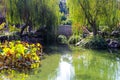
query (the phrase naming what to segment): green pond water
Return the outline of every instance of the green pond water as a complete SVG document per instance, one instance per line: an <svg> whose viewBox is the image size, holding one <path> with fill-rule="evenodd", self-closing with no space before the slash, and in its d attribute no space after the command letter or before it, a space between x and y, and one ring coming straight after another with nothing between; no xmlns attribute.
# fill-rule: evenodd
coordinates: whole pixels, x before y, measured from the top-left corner
<svg viewBox="0 0 120 80"><path fill-rule="evenodd" d="M49 52L51 53L47 55L46 54L45 59L42 60L42 64L41 67L33 70L21 72L11 71L5 71L1 72L0 76L0 80L120 80L120 64L119 51L114 53L110 53L107 51L98 51L79 48L71 48L69 49L65 47L60 47L56 48L53 48L56 50L53 52Z"/></svg>
<svg viewBox="0 0 120 80"><path fill-rule="evenodd" d="M74 60L73 64L75 68L75 80L120 80L120 60L119 55L116 51L116 53L110 53L106 51L102 51L86 50L83 49L79 50L73 51L74 53L74 57L73 61Z"/></svg>

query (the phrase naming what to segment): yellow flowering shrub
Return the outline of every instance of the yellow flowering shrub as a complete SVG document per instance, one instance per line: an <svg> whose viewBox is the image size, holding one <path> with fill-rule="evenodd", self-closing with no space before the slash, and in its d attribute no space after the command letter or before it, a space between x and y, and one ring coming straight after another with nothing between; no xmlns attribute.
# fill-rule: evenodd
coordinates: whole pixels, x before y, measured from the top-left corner
<svg viewBox="0 0 120 80"><path fill-rule="evenodd" d="M9 42L6 41L5 43L1 43L0 46L0 63L2 63L2 65L0 65L0 69L1 68L5 66L7 66L7 68L16 68L20 69L27 68L32 68L39 67L40 65L40 54L42 54L42 45L40 43L34 44L30 44L26 42L17 41L13 41Z"/></svg>

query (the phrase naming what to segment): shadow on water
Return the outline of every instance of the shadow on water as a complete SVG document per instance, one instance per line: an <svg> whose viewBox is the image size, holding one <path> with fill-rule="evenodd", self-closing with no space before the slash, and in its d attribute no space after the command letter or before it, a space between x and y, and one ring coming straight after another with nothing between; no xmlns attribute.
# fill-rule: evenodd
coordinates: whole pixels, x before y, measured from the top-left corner
<svg viewBox="0 0 120 80"><path fill-rule="evenodd" d="M57 53L61 54L65 54L67 52L71 52L72 51L68 45L66 45L62 44L64 45L59 45L47 46L44 47L44 51L45 53L51 55L49 54L53 54L57 52Z"/></svg>

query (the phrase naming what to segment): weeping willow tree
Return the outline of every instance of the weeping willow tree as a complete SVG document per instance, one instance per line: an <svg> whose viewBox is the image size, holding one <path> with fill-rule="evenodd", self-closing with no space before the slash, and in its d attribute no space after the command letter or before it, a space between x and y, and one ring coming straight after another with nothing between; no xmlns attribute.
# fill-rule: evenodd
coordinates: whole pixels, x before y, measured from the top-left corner
<svg viewBox="0 0 120 80"><path fill-rule="evenodd" d="M4 1L2 0L0 0L0 15L4 15L1 13L4 12Z"/></svg>
<svg viewBox="0 0 120 80"><path fill-rule="evenodd" d="M72 18L73 26L73 30L74 28L76 29L76 27L80 29L82 29L80 28L84 25L88 25L91 27L94 37L97 33L98 29L100 25L106 25L110 27L111 29L111 27L115 27L119 21L120 16L119 12L120 14L120 12L117 6L118 4L118 0L73 0L75 1L71 0L68 0L67 3L67 4L69 8L70 14L69 13L71 20ZM75 30L74 30L76 34L79 30Z"/></svg>
<svg viewBox="0 0 120 80"><path fill-rule="evenodd" d="M59 1L57 0L5 0L5 1L7 8L7 12L6 17L8 25L9 24L25 24L21 31L21 35L22 34L25 28L29 27L29 31L31 31L32 28L38 28L44 26L46 26L47 30L48 31L54 33L55 33L57 29L56 28L56 27L59 23Z"/></svg>

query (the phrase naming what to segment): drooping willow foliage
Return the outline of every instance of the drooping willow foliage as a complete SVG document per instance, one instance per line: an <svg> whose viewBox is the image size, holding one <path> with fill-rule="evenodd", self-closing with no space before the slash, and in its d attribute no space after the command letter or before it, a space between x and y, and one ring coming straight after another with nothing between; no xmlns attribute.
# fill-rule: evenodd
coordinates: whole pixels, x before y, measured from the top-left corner
<svg viewBox="0 0 120 80"><path fill-rule="evenodd" d="M120 6L119 8L120 1L118 0L67 0L67 4L69 8L70 14L69 13L71 20L72 18L73 26L73 32L77 33L80 31L79 28L80 30L82 26L86 26L86 25L91 27L94 35L98 34L97 33L98 28L99 30L99 26L107 26L112 30L113 27L117 26L118 22L119 24L120 14ZM77 30L76 31L76 26L79 29Z"/></svg>
<svg viewBox="0 0 120 80"><path fill-rule="evenodd" d="M55 31L56 29L56 27L59 23L59 0L5 0L5 3L7 8L6 19L8 24L27 24L27 26L31 26L37 28L37 27L46 26L49 32L50 31Z"/></svg>

